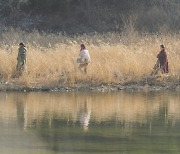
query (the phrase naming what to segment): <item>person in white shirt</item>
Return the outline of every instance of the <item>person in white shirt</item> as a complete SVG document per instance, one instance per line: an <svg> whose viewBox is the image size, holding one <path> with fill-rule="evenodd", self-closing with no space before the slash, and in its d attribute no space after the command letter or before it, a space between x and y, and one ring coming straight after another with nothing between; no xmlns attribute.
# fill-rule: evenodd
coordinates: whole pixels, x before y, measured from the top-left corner
<svg viewBox="0 0 180 154"><path fill-rule="evenodd" d="M78 117L80 124L81 127L83 128L84 132L87 132L89 128L90 121L91 115L91 107L89 103L88 104L88 100L85 100L84 104L83 105L80 109L78 113Z"/></svg>
<svg viewBox="0 0 180 154"><path fill-rule="evenodd" d="M76 60L80 63L79 68L80 70L84 69L84 72L87 73L87 67L91 60L90 55L88 50L86 50L86 48L84 44L81 44L80 54L80 58L79 58Z"/></svg>

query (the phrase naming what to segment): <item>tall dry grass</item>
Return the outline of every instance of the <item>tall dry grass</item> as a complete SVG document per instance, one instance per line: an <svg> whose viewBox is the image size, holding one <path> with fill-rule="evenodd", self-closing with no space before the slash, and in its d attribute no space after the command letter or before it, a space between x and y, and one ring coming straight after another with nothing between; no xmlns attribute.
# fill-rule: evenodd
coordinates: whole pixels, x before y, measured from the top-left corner
<svg viewBox="0 0 180 154"><path fill-rule="evenodd" d="M142 78L149 76L153 66L156 61L156 57L160 49L159 48L160 44L164 44L166 47L170 68L170 74L168 75L175 79L179 79L180 71L180 54L179 50L180 40L180 34L173 34L162 30L162 32L158 34L140 34L132 27L127 27L123 34L113 33L74 36L67 36L64 34L41 34L35 31L30 33L11 29L0 34L1 41L0 44L0 72L2 80L14 83L31 86L44 85L54 86L63 85L88 84L88 85L104 83L125 83L129 81L139 82ZM27 64L28 72L23 74L23 76L16 78L12 78L16 65L16 61L18 49L18 42L24 42L27 48ZM78 65L75 60L79 56L80 44L85 43L91 55L92 61L88 67L88 71L87 76L78 70Z"/></svg>

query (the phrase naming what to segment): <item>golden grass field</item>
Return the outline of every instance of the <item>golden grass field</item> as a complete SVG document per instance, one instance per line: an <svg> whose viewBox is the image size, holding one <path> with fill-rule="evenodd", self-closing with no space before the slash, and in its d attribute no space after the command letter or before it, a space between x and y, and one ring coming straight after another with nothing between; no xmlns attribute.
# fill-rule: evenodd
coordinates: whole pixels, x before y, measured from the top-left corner
<svg viewBox="0 0 180 154"><path fill-rule="evenodd" d="M49 85L53 86L62 85L67 85L72 86L76 84L86 84L94 85L103 83L108 84L112 83L119 84L123 84L130 81L138 81L149 76L156 61L156 57L160 49L159 46L164 43L168 56L170 71L169 76L173 78L172 82L179 79L180 71L180 51L179 47L180 43L180 34L174 34L166 32L155 34L140 34L134 30L129 32L126 31L120 35L116 33L99 34L75 36L70 36L59 34L40 34L36 31L29 33L18 30L10 30L1 34L2 39L0 49L0 70L1 78L3 81L15 83L28 86L35 85ZM15 71L17 60L18 46L19 42L24 42L27 48L27 73L24 73L21 77L17 78L12 77ZM79 56L80 44L84 43L89 51L92 60L88 67L88 71L87 76L78 70L78 65L75 60Z"/></svg>

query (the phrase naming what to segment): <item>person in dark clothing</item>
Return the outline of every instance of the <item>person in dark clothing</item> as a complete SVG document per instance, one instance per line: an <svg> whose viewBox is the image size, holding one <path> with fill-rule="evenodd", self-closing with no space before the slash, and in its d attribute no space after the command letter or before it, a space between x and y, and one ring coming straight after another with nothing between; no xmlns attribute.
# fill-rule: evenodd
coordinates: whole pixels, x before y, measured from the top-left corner
<svg viewBox="0 0 180 154"><path fill-rule="evenodd" d="M26 65L26 53L27 51L24 44L22 43L19 44L18 55L17 60L17 64L16 68L17 72L21 72L25 71Z"/></svg>
<svg viewBox="0 0 180 154"><path fill-rule="evenodd" d="M167 53L166 53L164 45L160 45L160 51L158 55L157 54L157 58L158 58L156 63L153 69L154 69L152 73L150 74L152 75L156 75L160 69L162 74L167 73L169 72L168 65Z"/></svg>
<svg viewBox="0 0 180 154"><path fill-rule="evenodd" d="M161 50L157 56L159 63L160 68L162 73L165 74L163 73L168 73L169 72L168 67L168 61L167 56L164 45L161 45L160 48Z"/></svg>

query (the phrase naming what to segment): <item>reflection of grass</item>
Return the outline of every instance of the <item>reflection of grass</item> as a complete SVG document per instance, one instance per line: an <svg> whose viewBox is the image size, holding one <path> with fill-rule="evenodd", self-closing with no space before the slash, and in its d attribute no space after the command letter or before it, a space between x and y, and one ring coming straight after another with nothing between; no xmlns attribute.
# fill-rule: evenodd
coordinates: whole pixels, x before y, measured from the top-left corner
<svg viewBox="0 0 180 154"><path fill-rule="evenodd" d="M61 35L57 36L52 34L46 35L41 35L37 32L31 33L26 33L19 31L11 31L3 34L2 40L6 43L1 43L0 64L0 69L1 77L5 79L5 80L14 81L11 77L15 69L17 53L17 43L23 40L27 46L28 51L27 58L28 56L27 65L29 73L16 80L13 83L38 86L36 85L49 85L53 87L60 85L72 85L79 83L79 85L86 84L90 85L94 84L97 85L101 83L137 83L140 79L149 75L156 60L156 56L159 51L159 45L163 43L167 46L167 50L168 54L171 72L170 74L174 80L178 79L180 65L178 62L180 58L178 51L180 42L178 34L170 34L166 33L157 36L148 34L142 36L135 31L130 31L131 34L124 33L121 37L117 34L106 34L98 35L96 34L92 36L89 35L79 36L73 38ZM92 57L92 62L88 68L88 73L86 76L78 71L76 62L79 52L79 47L80 43L85 43ZM151 80L148 82L157 82Z"/></svg>
<svg viewBox="0 0 180 154"><path fill-rule="evenodd" d="M139 93L135 94L121 93L108 93L100 94L91 93L93 94L79 93L66 93L62 94L54 93L30 93L28 94L9 94L6 100L0 103L1 106L0 111L2 120L6 122L11 120L12 116L19 119L24 120L24 127L31 126L34 122L34 121L38 124L42 122L45 115L50 125L52 120L56 117L66 120L69 124L79 121L79 115L81 111L86 112L91 112L90 123L94 121L97 122L107 122L115 119L118 125L119 122L126 123L125 127L131 127L133 123L147 123L148 119L150 119L158 114L161 107L161 102L156 100L162 99L161 95L151 95L147 94L147 97ZM1 94L2 99L5 94ZM177 104L174 108L179 108ZM173 96L171 101L174 99ZM164 97L163 93L162 97ZM179 112L176 113L179 114Z"/></svg>
<svg viewBox="0 0 180 154"><path fill-rule="evenodd" d="M136 122L145 123L147 119L146 118L148 115L151 116L158 113L159 107L159 103L154 102L149 103L145 102L143 97L138 95L137 96L124 94L120 95L107 94L102 96L94 95L93 96L89 95L88 96L79 94L65 94L60 97L55 95L51 96L51 95L39 97L39 96L35 97L29 96L26 101L27 114L28 120L31 124L31 120L36 119L43 116L41 114L46 112L49 113L49 118L53 118L53 115L57 115L61 117L68 119L75 121L79 120L77 115L82 110L91 111L92 115L95 120L100 122L105 121L109 118L115 117L119 121L132 122Z"/></svg>
<svg viewBox="0 0 180 154"><path fill-rule="evenodd" d="M171 123L174 119L166 123L167 117L165 113L179 115L179 111L176 109L180 108L178 95L163 92L161 93L80 93L29 93L25 94L21 93L13 94L0 94L0 107L1 121L6 122L10 125L7 126L3 124L0 128L0 140L1 144L0 153L13 153L26 153L45 154L60 153L112 153L150 153L179 153L179 124L171 128ZM88 132L84 132L80 125L75 121L79 120L77 116L80 110L91 110L90 128ZM28 129L23 131L23 128L18 129L19 125L12 125L12 121L11 117L18 118L16 117L23 113L25 114L18 120L24 120L24 123L27 124ZM132 128L123 127L131 123L134 124ZM4 112L3 107L8 111L10 112Z"/></svg>

